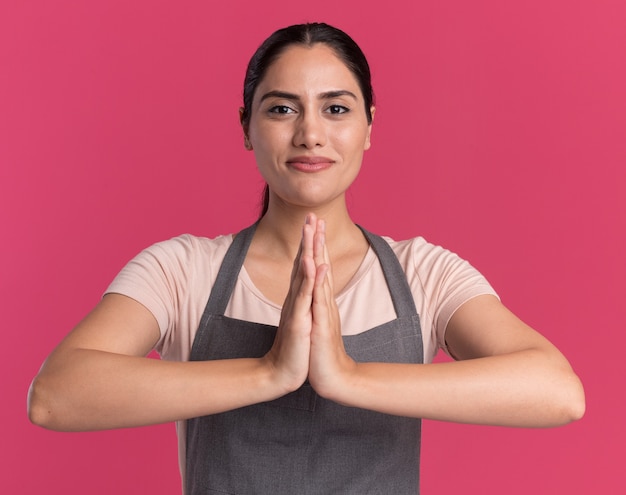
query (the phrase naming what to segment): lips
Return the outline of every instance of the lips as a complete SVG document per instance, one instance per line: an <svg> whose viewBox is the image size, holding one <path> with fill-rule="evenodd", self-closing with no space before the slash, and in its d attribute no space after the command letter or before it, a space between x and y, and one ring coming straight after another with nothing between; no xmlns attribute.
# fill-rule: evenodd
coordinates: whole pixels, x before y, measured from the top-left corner
<svg viewBox="0 0 626 495"><path fill-rule="evenodd" d="M297 156L287 160L287 165L294 169L304 172L317 172L330 167L334 162L332 159L320 156Z"/></svg>

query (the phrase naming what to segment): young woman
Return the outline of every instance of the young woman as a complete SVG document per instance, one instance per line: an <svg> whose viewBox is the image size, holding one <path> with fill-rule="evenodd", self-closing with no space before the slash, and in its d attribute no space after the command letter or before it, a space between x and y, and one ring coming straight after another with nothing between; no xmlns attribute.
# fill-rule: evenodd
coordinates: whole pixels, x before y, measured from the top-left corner
<svg viewBox="0 0 626 495"><path fill-rule="evenodd" d="M99 304L52 353L31 386L28 415L35 424L58 430L93 430L178 421L181 467L186 493L377 493L414 494L419 492L420 417L470 423L532 427L559 425L581 418L584 410L583 388L567 361L555 347L506 309L481 274L455 255L420 238L396 241L371 234L352 223L344 194L358 174L364 151L369 148L374 108L368 63L359 48L344 32L324 24L304 24L279 30L264 42L250 61L244 87L244 106L240 112L246 148L254 152L258 167L267 183L265 211L257 224L237 234L208 239L185 235L150 247L125 266ZM444 348L456 362L430 364L438 346ZM156 348L164 360L145 359Z"/></svg>

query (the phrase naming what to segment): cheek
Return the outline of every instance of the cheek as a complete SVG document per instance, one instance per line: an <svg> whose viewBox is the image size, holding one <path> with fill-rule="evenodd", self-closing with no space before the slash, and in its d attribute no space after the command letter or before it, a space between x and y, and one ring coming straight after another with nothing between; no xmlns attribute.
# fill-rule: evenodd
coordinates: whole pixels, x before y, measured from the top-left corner
<svg viewBox="0 0 626 495"><path fill-rule="evenodd" d="M263 175L270 174L277 164L283 161L286 151L289 147L287 142L285 133L276 132L276 129L271 130L266 127L257 126L254 132L250 131L250 140L255 160L259 169Z"/></svg>
<svg viewBox="0 0 626 495"><path fill-rule="evenodd" d="M249 137L254 149L262 150L266 152L279 151L285 144L290 142L290 135L287 130L270 125L257 125L255 126L251 126L249 132Z"/></svg>
<svg viewBox="0 0 626 495"><path fill-rule="evenodd" d="M335 133L334 137L335 137L337 145L343 147L347 152L348 150L357 153L369 148L368 129L350 127L352 128L347 128L340 132Z"/></svg>

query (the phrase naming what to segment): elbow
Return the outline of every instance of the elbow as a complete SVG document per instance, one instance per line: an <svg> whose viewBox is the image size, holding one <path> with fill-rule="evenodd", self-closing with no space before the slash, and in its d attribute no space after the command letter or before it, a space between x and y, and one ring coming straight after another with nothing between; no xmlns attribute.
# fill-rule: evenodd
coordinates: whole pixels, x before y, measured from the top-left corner
<svg viewBox="0 0 626 495"><path fill-rule="evenodd" d="M52 404L50 398L51 395L45 385L45 381L38 376L34 379L29 388L27 402L27 410L28 418L34 425L49 429L59 429L54 427L55 423Z"/></svg>
<svg viewBox="0 0 626 495"><path fill-rule="evenodd" d="M555 397L560 397L556 425L565 425L582 419L586 410L586 400L583 385L579 379L572 371L563 382L560 387L559 394L555 394Z"/></svg>
<svg viewBox="0 0 626 495"><path fill-rule="evenodd" d="M568 423L582 419L586 410L586 402L584 389L582 384L578 377L574 375L572 381L574 382L571 386L572 390L570 394L568 413Z"/></svg>

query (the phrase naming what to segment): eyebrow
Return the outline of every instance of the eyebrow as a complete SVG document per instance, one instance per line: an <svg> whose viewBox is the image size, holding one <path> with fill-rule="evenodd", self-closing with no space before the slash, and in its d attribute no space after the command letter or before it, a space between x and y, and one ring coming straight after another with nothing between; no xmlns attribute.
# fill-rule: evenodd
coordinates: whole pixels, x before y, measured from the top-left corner
<svg viewBox="0 0 626 495"><path fill-rule="evenodd" d="M358 99L356 95L350 91L346 90L334 90L321 93L317 98L321 100L330 99L343 96L347 96L352 98L356 101ZM276 90L274 90L266 93L261 97L260 102L273 97L294 100L298 101L301 98L297 95L292 93Z"/></svg>

